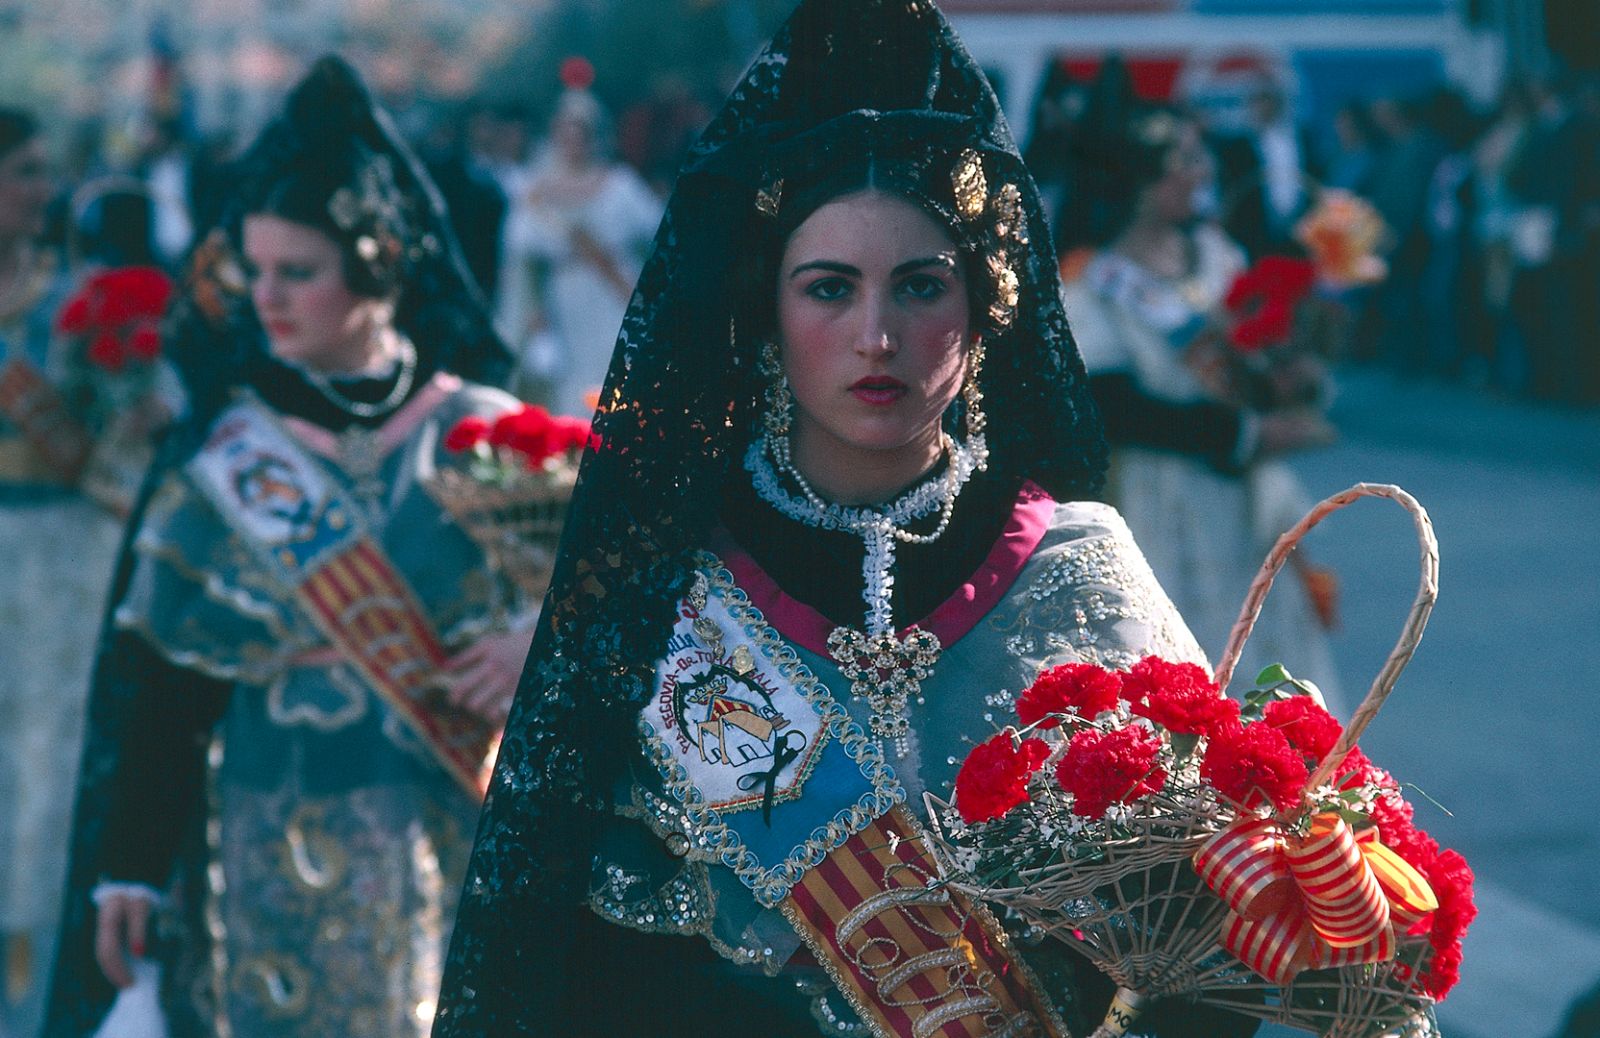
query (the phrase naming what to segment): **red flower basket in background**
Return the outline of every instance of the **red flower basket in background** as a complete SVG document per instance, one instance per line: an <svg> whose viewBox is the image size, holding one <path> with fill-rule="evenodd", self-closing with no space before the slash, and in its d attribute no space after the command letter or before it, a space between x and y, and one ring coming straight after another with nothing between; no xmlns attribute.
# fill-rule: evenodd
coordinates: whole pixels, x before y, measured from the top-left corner
<svg viewBox="0 0 1600 1038"><path fill-rule="evenodd" d="M157 388L162 348L161 323L174 292L173 282L160 269L140 266L113 268L93 274L65 302L55 318L55 329L75 346L80 362L70 366L78 385L71 387L73 396L86 402L82 417L95 442L77 482L85 494L119 516L128 514L153 454L151 435L169 419L173 402L162 400Z"/></svg>
<svg viewBox="0 0 1600 1038"><path fill-rule="evenodd" d="M159 356L161 345L159 324L173 293L173 283L161 270L151 267L125 267L111 269L94 275L66 301L56 318L56 327L61 333L86 343L86 355L92 363L110 372L120 372L131 363L150 363Z"/></svg>
<svg viewBox="0 0 1600 1038"><path fill-rule="evenodd" d="M588 420L550 414L544 407L525 404L492 420L474 415L465 416L444 434L442 444L448 454L465 455L464 467L439 467L428 473L425 482L435 498L485 552L492 567L510 579L525 596L536 603L547 589L582 453L594 438Z"/></svg>

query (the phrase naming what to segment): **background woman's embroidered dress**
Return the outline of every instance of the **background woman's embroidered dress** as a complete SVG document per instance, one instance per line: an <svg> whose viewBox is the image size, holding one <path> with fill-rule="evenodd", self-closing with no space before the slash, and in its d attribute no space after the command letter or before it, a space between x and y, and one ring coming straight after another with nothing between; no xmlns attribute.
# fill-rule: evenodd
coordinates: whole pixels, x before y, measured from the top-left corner
<svg viewBox="0 0 1600 1038"><path fill-rule="evenodd" d="M466 727L430 679L447 656L517 621L527 606L435 499L427 476L464 462L442 444L447 431L468 415L492 421L519 404L481 382L504 377L510 363L460 257L436 192L347 64L322 58L235 169L228 211L195 254L169 328L169 348L185 377L191 408L164 441L129 524L95 663L64 918L45 1035L77 1038L97 1028L115 995L95 960L93 890L106 882L144 885L167 893L148 951L163 966L161 1002L174 1036L425 1035L431 1024L444 949L479 794L474 777L436 736ZM329 198L330 231L311 224L358 259L357 235L375 235L389 245L364 273L399 296L392 329L414 346L383 373L345 378L315 375L275 358L237 277L242 222L286 182Z"/></svg>
<svg viewBox="0 0 1600 1038"><path fill-rule="evenodd" d="M128 578L118 597L103 666L115 670L124 746L104 767L89 766L92 788L107 800L95 871L104 878L165 889L172 874L182 875L167 930L174 968L167 979L168 1011L178 1033L254 1035L422 1035L430 1027L441 962L478 803L310 617L298 590L260 560L185 469L168 471L155 487L131 540ZM452 523L422 481L424 472L460 462L440 444L445 431L467 414L495 417L516 405L504 394L439 375L384 424L336 435L305 422L279 419L346 505L354 507L444 645L460 647L501 626L522 607L508 586L490 576L478 547ZM287 466L260 478L287 515L302 493ZM352 611L373 604L369 592L355 595Z"/></svg>

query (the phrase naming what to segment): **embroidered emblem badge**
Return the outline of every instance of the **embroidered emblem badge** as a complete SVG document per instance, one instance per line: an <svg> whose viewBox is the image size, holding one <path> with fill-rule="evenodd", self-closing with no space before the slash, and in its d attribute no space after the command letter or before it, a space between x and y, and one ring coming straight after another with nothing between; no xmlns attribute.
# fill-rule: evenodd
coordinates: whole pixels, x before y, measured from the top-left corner
<svg viewBox="0 0 1600 1038"><path fill-rule="evenodd" d="M658 695L651 718L712 808L724 812L761 807L764 811L798 796L815 758L829 738L823 718L765 654L720 598L706 595L700 583L684 601L664 658L658 666Z"/></svg>
<svg viewBox="0 0 1600 1038"><path fill-rule="evenodd" d="M872 740L751 603L713 554L702 553L692 587L679 604L678 617L655 675L655 695L641 710L638 729L648 757L659 769L665 791L681 806L686 841L668 849L686 854L690 846L731 869L764 908L779 905L795 883L832 851L906 797L876 740Z"/></svg>

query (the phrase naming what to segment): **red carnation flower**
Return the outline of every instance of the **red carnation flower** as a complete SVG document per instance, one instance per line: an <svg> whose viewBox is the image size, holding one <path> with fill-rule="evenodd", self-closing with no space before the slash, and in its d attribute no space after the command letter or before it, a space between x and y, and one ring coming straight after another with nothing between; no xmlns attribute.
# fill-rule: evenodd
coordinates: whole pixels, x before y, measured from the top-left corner
<svg viewBox="0 0 1600 1038"><path fill-rule="evenodd" d="M105 331L95 336L87 350L87 357L94 364L106 370L114 372L121 371L125 364L127 358L121 341L114 331Z"/></svg>
<svg viewBox="0 0 1600 1038"><path fill-rule="evenodd" d="M95 276L86 285L82 293L90 299L90 322L101 327L118 327L141 318L159 318L164 311L172 293L172 283L162 271L149 267L127 267L108 270Z"/></svg>
<svg viewBox="0 0 1600 1038"><path fill-rule="evenodd" d="M1111 804L1130 801L1161 790L1167 779L1166 771L1157 764L1162 746L1159 735L1142 726L1133 725L1107 732L1089 728L1074 736L1056 769L1056 777L1062 788L1074 796L1074 814L1095 819L1102 818Z"/></svg>
<svg viewBox="0 0 1600 1038"><path fill-rule="evenodd" d="M1395 790L1385 790L1375 800L1369 815L1378 829L1380 841L1394 851L1404 860L1426 876L1439 854L1439 844L1424 831L1416 827L1413 822L1414 808Z"/></svg>
<svg viewBox="0 0 1600 1038"><path fill-rule="evenodd" d="M127 342L128 352L135 358L146 361L152 361L160 354L162 345L158 328L147 322L135 329L129 336Z"/></svg>
<svg viewBox="0 0 1600 1038"><path fill-rule="evenodd" d="M1236 279L1224 300L1225 307L1237 319L1229 335L1230 343L1240 352L1251 352L1274 345L1287 339L1292 330L1295 309L1314 286L1317 271L1311 262L1283 256L1269 256L1262 259Z"/></svg>
<svg viewBox="0 0 1600 1038"><path fill-rule="evenodd" d="M81 334L89 330L92 315L90 295L85 292L80 292L69 299L57 315L56 324L59 331L71 335Z"/></svg>
<svg viewBox="0 0 1600 1038"><path fill-rule="evenodd" d="M1098 666L1082 663L1068 663L1043 671L1029 688L1022 693L1016 705L1017 716L1025 726L1038 722L1041 728L1058 728L1060 721L1048 715L1074 711L1083 718L1090 719L1105 711L1115 709L1121 694L1121 682L1117 675Z"/></svg>
<svg viewBox="0 0 1600 1038"><path fill-rule="evenodd" d="M531 467L537 465L555 452L551 445L553 426L551 415L543 408L536 405L524 405L521 409L504 414L493 424L488 441L495 446L503 446L523 456Z"/></svg>
<svg viewBox="0 0 1600 1038"><path fill-rule="evenodd" d="M1002 732L973 748L962 765L955 782L956 806L962 818L970 824L998 818L1029 799L1027 784L1029 776L1039 769L1049 754L1049 748L1042 739L1024 739L1018 747L1009 733Z"/></svg>
<svg viewBox="0 0 1600 1038"><path fill-rule="evenodd" d="M1147 718L1171 732L1201 735L1211 735L1238 721L1240 708L1237 702L1224 697L1202 667L1189 663L1172 663L1156 657L1145 657L1121 678L1122 696L1129 701L1132 714Z"/></svg>
<svg viewBox="0 0 1600 1038"><path fill-rule="evenodd" d="M456 423L447 433L443 442L446 449L452 452L461 452L471 449L488 438L491 430L490 424L485 418L474 415L468 415Z"/></svg>
<svg viewBox="0 0 1600 1038"><path fill-rule="evenodd" d="M1282 731L1292 745L1306 756L1311 765L1319 763L1333 748L1343 733L1342 726L1326 709L1319 705L1309 695L1295 695L1289 698L1275 700L1266 705L1264 718L1266 723Z"/></svg>
<svg viewBox="0 0 1600 1038"><path fill-rule="evenodd" d="M1344 789L1353 789L1361 785L1369 783L1379 786L1398 786L1388 773L1371 762L1357 745L1349 750L1336 770L1338 786Z"/></svg>
<svg viewBox="0 0 1600 1038"><path fill-rule="evenodd" d="M591 423L585 419L568 416L554 416L551 420L551 442L554 452L582 450L589 445L592 438Z"/></svg>
<svg viewBox="0 0 1600 1038"><path fill-rule="evenodd" d="M1436 855L1427 868L1422 870L1439 902L1439 907L1432 915L1432 923L1428 936L1433 953L1427 971L1418 984L1421 989L1437 1000L1442 1000L1458 981L1462 954L1462 940L1478 912L1473 899L1475 877L1465 859L1455 850L1444 850Z"/></svg>
<svg viewBox="0 0 1600 1038"><path fill-rule="evenodd" d="M1234 725L1213 735L1201 764L1201 778L1224 796L1246 807L1257 807L1269 802L1279 811L1290 811L1300 803L1309 772L1303 759L1280 730L1269 724Z"/></svg>

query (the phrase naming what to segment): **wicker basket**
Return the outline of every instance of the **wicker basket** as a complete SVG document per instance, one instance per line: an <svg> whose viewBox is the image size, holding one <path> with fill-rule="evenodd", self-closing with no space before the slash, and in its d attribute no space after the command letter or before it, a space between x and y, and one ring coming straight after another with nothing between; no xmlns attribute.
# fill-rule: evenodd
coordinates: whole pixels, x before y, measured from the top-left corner
<svg viewBox="0 0 1600 1038"><path fill-rule="evenodd" d="M1432 1019L1433 999L1414 990L1413 979L1421 971L1429 951L1426 940L1402 937L1396 957L1386 962L1303 972L1284 985L1271 984L1244 967L1225 984L1205 984L1198 989L1201 1001L1333 1038L1379 1038L1391 1035L1421 1036L1438 1034ZM1216 672L1218 684L1225 689L1273 582L1295 546L1320 521L1364 496L1393 499L1411 514L1418 539L1421 571L1417 593L1397 642L1339 740L1310 777L1307 789L1325 783L1379 712L1418 647L1438 593L1439 553L1431 522L1424 508L1408 493L1392 485L1359 484L1318 504L1304 519L1279 539L1252 585Z"/></svg>
<svg viewBox="0 0 1600 1038"><path fill-rule="evenodd" d="M1238 818L1229 806L1195 796L1186 802L1166 793L1149 798L1129 823L1130 837L1088 846L1090 860L1063 861L1018 873L1018 884L1003 887L972 884L958 864L963 850L935 824L929 837L954 886L978 898L1004 905L1088 958L1120 987L1106 1021L1090 1038L1124 1035L1136 1021L1141 1003L1153 998L1182 996L1333 1038L1376 1038L1390 1034L1431 1034L1431 999L1414 992L1410 983L1428 949L1425 941L1403 939L1393 962L1303 972L1283 986L1262 978L1221 945L1227 906L1196 874L1192 859L1203 843ZM1437 593L1438 552L1428 517L1417 502L1397 486L1361 484L1322 502L1278 541L1255 579L1215 674L1224 691L1274 579L1306 532L1328 515L1363 497L1390 497L1413 514L1422 551L1422 582L1399 642L1339 742L1311 776L1307 789L1324 783L1379 710L1419 642ZM947 817L948 805L929 796L929 817Z"/></svg>
<svg viewBox="0 0 1600 1038"><path fill-rule="evenodd" d="M438 469L428 476L429 490L449 515L484 551L490 566L510 580L530 602L539 602L546 592L553 572L556 554L576 478L576 465L518 474L505 484L489 484L457 469Z"/></svg>

